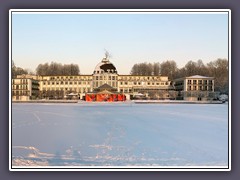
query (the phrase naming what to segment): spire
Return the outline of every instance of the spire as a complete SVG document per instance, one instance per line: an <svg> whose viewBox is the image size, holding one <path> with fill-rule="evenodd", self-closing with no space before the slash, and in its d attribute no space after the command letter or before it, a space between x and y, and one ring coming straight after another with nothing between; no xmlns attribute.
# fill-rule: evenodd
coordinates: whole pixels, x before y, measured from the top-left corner
<svg viewBox="0 0 240 180"><path fill-rule="evenodd" d="M109 61L110 54L109 53L106 49L105 52L105 56L102 60L103 63L108 63Z"/></svg>
<svg viewBox="0 0 240 180"><path fill-rule="evenodd" d="M108 60L105 56L102 60L103 63L108 63L109 62L109 58Z"/></svg>

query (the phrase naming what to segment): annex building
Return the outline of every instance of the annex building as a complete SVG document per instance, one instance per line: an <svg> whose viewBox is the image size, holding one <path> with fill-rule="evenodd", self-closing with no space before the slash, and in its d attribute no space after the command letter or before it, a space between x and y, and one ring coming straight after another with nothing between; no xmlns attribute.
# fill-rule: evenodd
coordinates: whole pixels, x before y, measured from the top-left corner
<svg viewBox="0 0 240 180"><path fill-rule="evenodd" d="M16 78L12 80L12 100L17 101L17 100L46 99L80 99L88 101L123 101L131 99L173 99L196 100L209 100L214 98L214 79L215 78L195 75L197 76L186 77L174 80L169 80L167 76L152 76L130 75L120 75L114 65L107 58L103 58L102 61L97 64L92 75L60 76L46 76L24 75L20 75Z"/></svg>

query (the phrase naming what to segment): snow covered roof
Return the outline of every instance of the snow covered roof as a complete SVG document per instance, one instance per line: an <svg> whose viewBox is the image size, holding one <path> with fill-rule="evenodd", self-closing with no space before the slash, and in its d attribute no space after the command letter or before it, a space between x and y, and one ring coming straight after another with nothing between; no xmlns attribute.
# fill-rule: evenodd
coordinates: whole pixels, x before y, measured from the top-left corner
<svg viewBox="0 0 240 180"><path fill-rule="evenodd" d="M198 75L194 75L192 76L184 77L176 79L174 79L175 82L179 81L183 81L185 79L214 79L214 77L210 77Z"/></svg>
<svg viewBox="0 0 240 180"><path fill-rule="evenodd" d="M209 78L213 78L211 77L204 76L198 75L192 75L194 76L185 77L188 78L195 78L202 79Z"/></svg>
<svg viewBox="0 0 240 180"><path fill-rule="evenodd" d="M75 96L79 94L76 93L69 93L71 94L67 94L67 96Z"/></svg>

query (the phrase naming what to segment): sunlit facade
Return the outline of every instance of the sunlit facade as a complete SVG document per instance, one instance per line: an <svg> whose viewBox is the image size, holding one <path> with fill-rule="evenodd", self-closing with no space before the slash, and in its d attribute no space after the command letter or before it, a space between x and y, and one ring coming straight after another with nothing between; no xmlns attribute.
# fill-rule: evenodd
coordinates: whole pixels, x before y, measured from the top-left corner
<svg viewBox="0 0 240 180"><path fill-rule="evenodd" d="M17 78L12 80L12 100L48 99L80 99L90 101L113 101L135 99L176 99L177 97L181 97L180 92L185 92L193 90L198 91L214 92L214 79L202 76L195 76L183 78L172 81L169 80L167 76L152 76L130 75L120 75L114 65L107 58L103 58L101 62L97 64L93 72L93 74L89 75L61 76L39 76L23 75L17 76ZM182 99L191 100L197 100L193 98L184 98ZM28 83L27 87L21 82ZM21 92L19 88L26 88ZM28 96L23 98L22 96Z"/></svg>

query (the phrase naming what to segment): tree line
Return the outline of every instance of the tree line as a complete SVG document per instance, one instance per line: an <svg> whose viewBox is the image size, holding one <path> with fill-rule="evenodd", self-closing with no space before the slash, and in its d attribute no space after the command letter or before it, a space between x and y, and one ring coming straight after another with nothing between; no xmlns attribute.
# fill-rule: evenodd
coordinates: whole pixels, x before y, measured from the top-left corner
<svg viewBox="0 0 240 180"><path fill-rule="evenodd" d="M76 64L64 64L64 65L60 63L52 62L49 64L50 63L39 64L36 69L36 75L50 75L48 76L55 75L79 75L80 71L79 66Z"/></svg>
<svg viewBox="0 0 240 180"><path fill-rule="evenodd" d="M185 66L181 68L177 68L177 63L173 60L168 60L161 63L146 63L148 62L134 64L131 70L130 74L133 75L157 75L168 76L170 80L173 80L179 78L195 75L199 75L213 77L215 78L215 91L218 91L222 93L228 93L228 60L226 59L218 59L205 64L204 64L202 60L195 61L197 62L191 61L187 62Z"/></svg>
<svg viewBox="0 0 240 180"><path fill-rule="evenodd" d="M15 65L14 61L12 61L12 78L16 78L18 76L16 75L28 74L45 76L58 75L78 75L80 74L80 70L78 65L76 64L63 64L55 62L40 64L37 67L34 74L30 69L24 69Z"/></svg>
<svg viewBox="0 0 240 180"><path fill-rule="evenodd" d="M16 75L29 74L27 70L20 67L17 67L13 61L12 62L12 73L11 71L12 78L16 78L18 76Z"/></svg>

